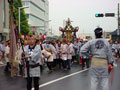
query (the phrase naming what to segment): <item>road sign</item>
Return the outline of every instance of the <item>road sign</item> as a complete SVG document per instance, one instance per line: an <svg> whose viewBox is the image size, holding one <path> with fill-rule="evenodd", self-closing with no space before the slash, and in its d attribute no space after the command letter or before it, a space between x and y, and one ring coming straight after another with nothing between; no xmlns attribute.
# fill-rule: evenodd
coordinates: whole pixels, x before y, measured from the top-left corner
<svg viewBox="0 0 120 90"><path fill-rule="evenodd" d="M105 13L105 17L114 17L115 15L115 13Z"/></svg>

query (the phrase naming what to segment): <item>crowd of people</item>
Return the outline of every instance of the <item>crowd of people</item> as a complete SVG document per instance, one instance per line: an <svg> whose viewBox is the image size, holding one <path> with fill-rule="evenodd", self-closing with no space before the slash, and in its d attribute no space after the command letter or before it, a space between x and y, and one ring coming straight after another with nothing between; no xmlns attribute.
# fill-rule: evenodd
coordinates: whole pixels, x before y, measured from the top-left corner
<svg viewBox="0 0 120 90"><path fill-rule="evenodd" d="M73 64L75 62L79 63L81 65L82 69L84 69L86 64L87 69L88 68L90 67L91 58L92 56L89 51L88 53L87 51L86 55L82 56L80 54L80 50L83 45L89 41L82 41L84 40L67 42L64 40L62 41L58 40L54 41L54 40L49 41L45 40L44 41L37 38L35 44L40 46L41 55L40 66L40 72L43 72L43 68L46 64L47 65L49 73L55 70L56 69L63 69L64 71L72 69L71 68L71 64ZM6 63L5 71L10 71L11 69L9 61L9 54L10 52L9 41L7 41L6 44L2 43L0 45L0 65ZM29 38L23 40L23 46L22 46L20 42L18 44L18 61L19 65L18 67L18 71L17 75L23 75L24 73L24 65L25 63L21 55L21 54L23 51L22 47L25 47L28 46L31 42ZM109 42L112 48L113 56L117 58L117 57L120 58L120 42L112 42L112 40L109 41Z"/></svg>
<svg viewBox="0 0 120 90"><path fill-rule="evenodd" d="M40 55L40 71L43 72L43 68L46 64L48 68L48 71L49 73L55 70L56 69L63 69L64 71L72 69L71 68L71 64L76 63L74 62L82 64L82 69L84 69L85 65L85 61L88 69L90 65L89 61L90 57L89 51L85 56L84 55L81 59L80 54L80 49L85 42L86 44L86 40L84 43L83 40L71 42L68 42L64 40L62 41L58 40L54 41L53 40L49 41L45 40L44 41L37 38L37 40L35 37L35 45L39 45L41 54ZM18 72L17 75L23 75L24 73L24 65L25 63L22 57L23 48L21 47L25 47L24 48L29 45L31 44L31 38L30 40L31 36L30 38L26 39L23 40L23 44L19 43L18 43L17 47L18 51L17 50L18 59L17 59L19 64L18 68ZM0 56L1 56L0 60L0 64L3 64L6 60L6 64L5 71L9 71L11 70L9 60L10 47L9 46L9 41L7 41L5 47L4 44L0 44ZM81 60L82 59L84 60Z"/></svg>
<svg viewBox="0 0 120 90"><path fill-rule="evenodd" d="M81 46L85 43L87 43L82 41L82 40L78 42L79 41L69 42L64 41L66 40L60 41L61 40L53 41L54 40L50 41L46 41L48 40L43 41L39 39L36 39L35 45L39 45L41 53L41 58L40 63L41 73L43 70L43 66L46 64L49 70L47 71L50 72L51 72L58 68L58 69L69 70L71 69L71 64L73 64L75 62L82 64L83 69L85 66L85 59L87 59L87 68L89 68L89 53L85 56L83 57L83 61L84 62L80 61L80 56L79 54ZM1 59L0 64L3 64L4 60L5 60L7 64L6 65L5 71L9 71L10 69L9 59L9 55L10 51L9 42L6 42L6 44L4 47L3 44L0 44L1 50L0 49L1 53ZM19 70L19 74L22 74L24 70L23 71L24 64L24 60L21 59L23 59L21 55L22 51L23 53L22 47L26 47L27 46L31 43L30 37L29 39L24 39L24 44L25 45L21 46L21 43L18 44L18 52L19 68L18 66Z"/></svg>
<svg viewBox="0 0 120 90"><path fill-rule="evenodd" d="M109 42L111 45L113 54L116 58L120 58L120 42L114 41L113 43L112 40L109 41Z"/></svg>
<svg viewBox="0 0 120 90"><path fill-rule="evenodd" d="M90 67L91 63L97 67L99 66L101 62L102 61L103 61L100 67L105 70L107 68L103 68L103 63L106 67L107 63L105 58L108 57L108 61L109 61L111 65L114 61L114 60L111 55L111 50L113 55L113 56L117 58L119 57L120 59L120 43L118 42L112 42L110 39L109 43L111 46L110 48L106 40L105 40L100 36L102 35L101 33L99 38L99 36L96 32L101 32L103 30L100 28L98 28L98 31L94 32L96 33L96 37L98 38L92 41L85 41L81 40L77 41L71 41L61 40L63 41L58 40L54 41L54 40L49 41L45 40L44 41L34 36L30 36L29 38L25 38L22 43L20 42L19 41L17 45L17 49L14 67L16 68L15 75L16 76L22 76L26 77L27 81L27 90L31 90L32 86L32 80L34 80L34 86L35 90L39 90L39 81L40 73L42 73L46 65L48 68L48 73L52 73L55 69L56 70L60 69L66 71L71 70L71 65L76 62L81 65L82 70L85 69L85 65L87 69L88 68ZM2 42L0 45L0 64L4 64L2 63L6 61L6 65L4 70L5 72L9 72L11 71L11 67L9 58L10 54L10 44L8 40L5 45ZM95 78L93 76L92 80L93 82ZM95 68L92 68L93 70L93 72ZM106 47L104 46L105 44L106 46ZM99 61L100 61L99 64L98 61ZM107 53L108 50L108 55ZM92 63L91 61L92 58ZM94 73L95 74L96 70ZM102 56L102 60L101 58Z"/></svg>

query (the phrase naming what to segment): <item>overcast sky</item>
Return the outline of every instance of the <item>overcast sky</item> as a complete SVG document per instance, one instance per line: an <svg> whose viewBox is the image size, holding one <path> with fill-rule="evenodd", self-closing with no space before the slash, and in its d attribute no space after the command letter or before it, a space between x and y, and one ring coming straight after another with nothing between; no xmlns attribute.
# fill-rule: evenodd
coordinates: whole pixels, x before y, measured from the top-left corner
<svg viewBox="0 0 120 90"><path fill-rule="evenodd" d="M59 34L59 28L60 26L63 27L63 20L67 20L67 18L69 18L73 21L72 24L75 28L75 26L79 26L80 29L78 33L83 33L84 30L84 33L93 33L93 31L98 25L104 29L106 31L112 31L116 29L117 27L117 16L116 18L114 17L109 17L111 18L106 17L102 18L96 18L95 15L97 13L116 13L117 15L117 7L118 1L120 4L120 0L49 0L49 15L50 13L49 19L53 21L50 22L50 28L52 27L53 32L55 32L55 34Z"/></svg>

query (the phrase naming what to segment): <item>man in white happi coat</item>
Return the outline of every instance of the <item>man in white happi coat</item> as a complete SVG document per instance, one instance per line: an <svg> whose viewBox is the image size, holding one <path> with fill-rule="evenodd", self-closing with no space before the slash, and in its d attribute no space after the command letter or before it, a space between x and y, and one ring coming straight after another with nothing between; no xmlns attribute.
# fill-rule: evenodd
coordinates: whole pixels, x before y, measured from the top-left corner
<svg viewBox="0 0 120 90"><path fill-rule="evenodd" d="M61 69L62 62L61 55L62 55L61 50L61 42L59 40L56 45L56 49L57 53L56 57L57 61L58 59L59 69Z"/></svg>
<svg viewBox="0 0 120 90"><path fill-rule="evenodd" d="M53 67L56 67L57 61L56 56L57 56L56 43L52 41L49 46L50 46L51 52L53 55L54 62L53 63Z"/></svg>
<svg viewBox="0 0 120 90"><path fill-rule="evenodd" d="M67 54L67 69L70 70L71 68L71 64L72 56L74 52L74 50L72 45L69 41L68 43Z"/></svg>
<svg viewBox="0 0 120 90"><path fill-rule="evenodd" d="M42 56L43 54L44 58L47 58L47 66L49 70L48 72L50 72L48 73L52 72L53 60L53 54L50 53L52 52L48 49L43 49L42 52Z"/></svg>
<svg viewBox="0 0 120 90"><path fill-rule="evenodd" d="M118 44L118 55L120 59L120 41Z"/></svg>
<svg viewBox="0 0 120 90"><path fill-rule="evenodd" d="M109 73L108 72L108 65L112 65L114 61L113 58L111 48L108 42L108 41L103 38L102 39L102 35L103 33L102 28L96 28L94 32L95 32L96 39L92 40L88 42L84 45L82 46L80 51L81 55L84 55L88 52L86 51L90 51L90 52L92 55L93 56L92 59L90 71L91 81L91 86L90 90L109 90L108 77ZM98 87L99 85L99 89Z"/></svg>
<svg viewBox="0 0 120 90"><path fill-rule="evenodd" d="M39 90L39 85L40 71L40 67L41 53L41 49L39 45L36 45L36 39L34 37L30 37L29 41L30 43L31 44L24 47L24 51L22 55L22 57L23 55L26 61L26 67L27 67L25 71L25 76L27 80L27 90L32 90L32 82L34 82L34 86L35 90Z"/></svg>
<svg viewBox="0 0 120 90"><path fill-rule="evenodd" d="M62 62L64 70L67 70L67 52L68 48L67 50L68 46L65 41L63 41L61 47L61 56L63 63Z"/></svg>

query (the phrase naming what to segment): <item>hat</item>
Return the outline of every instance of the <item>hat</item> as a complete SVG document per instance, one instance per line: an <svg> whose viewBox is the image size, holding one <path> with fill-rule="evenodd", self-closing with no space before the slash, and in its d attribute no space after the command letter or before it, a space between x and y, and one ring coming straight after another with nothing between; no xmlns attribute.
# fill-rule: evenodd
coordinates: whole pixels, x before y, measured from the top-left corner
<svg viewBox="0 0 120 90"><path fill-rule="evenodd" d="M103 31L103 29L101 28L97 28L94 30L95 34L101 34Z"/></svg>

